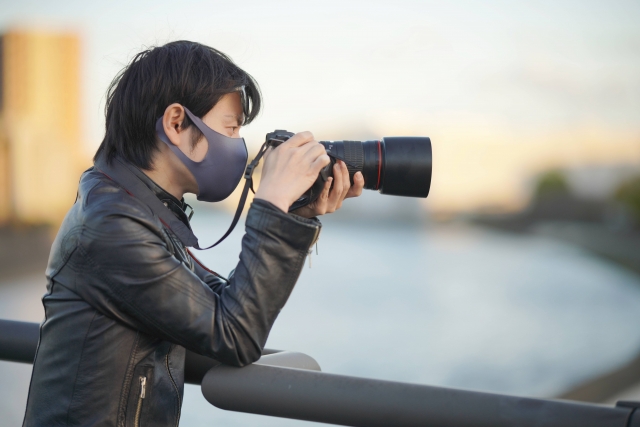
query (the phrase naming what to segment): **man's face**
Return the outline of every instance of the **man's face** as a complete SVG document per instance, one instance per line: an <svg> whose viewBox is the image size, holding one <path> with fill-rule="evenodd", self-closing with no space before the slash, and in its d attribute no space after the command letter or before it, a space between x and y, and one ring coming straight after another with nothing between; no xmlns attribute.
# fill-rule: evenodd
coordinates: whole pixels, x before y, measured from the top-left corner
<svg viewBox="0 0 640 427"><path fill-rule="evenodd" d="M239 92L235 92L224 95L218 102L202 119L204 123L212 129L221 134L230 137L239 138L241 125L244 121L243 109ZM205 138L201 137L195 146L189 153L184 153L192 160L198 162L203 161L208 149L208 145ZM194 127L188 128L189 134Z"/></svg>

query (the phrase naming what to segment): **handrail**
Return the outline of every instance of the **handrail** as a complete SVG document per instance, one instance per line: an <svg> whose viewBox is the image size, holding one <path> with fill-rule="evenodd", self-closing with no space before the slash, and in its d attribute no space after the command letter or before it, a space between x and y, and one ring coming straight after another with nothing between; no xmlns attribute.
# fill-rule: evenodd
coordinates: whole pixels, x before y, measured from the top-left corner
<svg viewBox="0 0 640 427"><path fill-rule="evenodd" d="M33 363L39 339L39 324L30 322L13 321L0 319L0 360L27 363Z"/></svg>
<svg viewBox="0 0 640 427"><path fill-rule="evenodd" d="M634 408L604 406L567 401L536 399L362 378L295 369L253 365L242 368L221 365L210 370L202 380L202 392L206 399L216 407L228 410L349 426L376 427L380 426L497 427L517 426L582 427L640 426L640 417L635 416L631 424L626 423Z"/></svg>
<svg viewBox="0 0 640 427"><path fill-rule="evenodd" d="M190 375L193 382L201 380L203 394L208 401L219 408L243 412L358 427L376 427L380 426L497 427L517 426L526 427L640 427L639 402L618 402L616 407L557 400L537 399L503 395L322 373L314 359L300 353L268 350L258 362L242 368L227 366L195 354L188 354L185 369L185 377ZM38 338L38 324L0 320L0 359L32 363ZM201 376L206 368L206 375Z"/></svg>
<svg viewBox="0 0 640 427"><path fill-rule="evenodd" d="M33 364L39 339L39 323L0 319L0 360ZM300 353L284 352L280 350L264 349L262 358L256 363L269 364L281 366L285 357L288 365L308 369L320 369L314 359ZM185 364L185 383L200 385L203 377L212 368L221 364L218 361L192 352L187 349ZM273 356L282 353L278 358ZM291 356L296 354L300 356Z"/></svg>

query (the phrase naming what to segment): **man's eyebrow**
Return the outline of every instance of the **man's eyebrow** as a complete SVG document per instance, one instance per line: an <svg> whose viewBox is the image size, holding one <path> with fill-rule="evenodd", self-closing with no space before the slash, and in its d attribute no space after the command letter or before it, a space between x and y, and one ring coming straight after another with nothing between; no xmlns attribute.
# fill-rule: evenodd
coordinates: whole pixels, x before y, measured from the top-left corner
<svg viewBox="0 0 640 427"><path fill-rule="evenodd" d="M228 118L235 119L239 125L240 124L243 123L243 114L236 115L234 114L226 114L228 115L223 115L223 117Z"/></svg>

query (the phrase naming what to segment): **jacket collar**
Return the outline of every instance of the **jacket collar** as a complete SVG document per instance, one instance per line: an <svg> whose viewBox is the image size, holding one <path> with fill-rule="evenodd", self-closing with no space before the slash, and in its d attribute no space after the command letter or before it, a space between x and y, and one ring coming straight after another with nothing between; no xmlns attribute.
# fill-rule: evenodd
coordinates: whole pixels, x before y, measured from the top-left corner
<svg viewBox="0 0 640 427"><path fill-rule="evenodd" d="M184 202L184 198L179 200L157 184L143 172L138 168L127 162L123 162L123 166L133 173L151 192L153 192L158 199L181 221L188 227L190 228L189 218L185 212L186 208L190 206Z"/></svg>
<svg viewBox="0 0 640 427"><path fill-rule="evenodd" d="M169 228L185 246L199 248L197 237L193 234L185 213L181 208L185 205L183 201L179 201L156 184L141 171L119 157L115 158L108 164L103 156L95 160L95 168L109 178L117 183L130 194L146 204L165 226Z"/></svg>

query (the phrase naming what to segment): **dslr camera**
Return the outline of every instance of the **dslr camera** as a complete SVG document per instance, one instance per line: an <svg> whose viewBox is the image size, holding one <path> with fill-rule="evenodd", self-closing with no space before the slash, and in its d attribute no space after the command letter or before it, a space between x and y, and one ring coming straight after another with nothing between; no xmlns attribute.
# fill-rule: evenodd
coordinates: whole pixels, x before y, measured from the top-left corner
<svg viewBox="0 0 640 427"><path fill-rule="evenodd" d="M321 170L317 179L311 187L291 206L290 211L297 209L315 201L321 193L327 179L333 175L333 167L337 160L341 160L347 165L352 186L354 174L359 171L363 174L365 184L364 189L376 190L383 194L401 196L427 198L430 189L432 169L432 150L430 138L426 137L385 137L380 140L358 141L341 140L337 141L319 141L325 148L331 160L329 164ZM284 130L276 130L266 135L265 145L275 148L290 138L295 134Z"/></svg>

